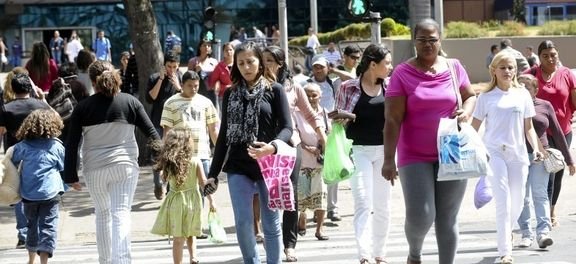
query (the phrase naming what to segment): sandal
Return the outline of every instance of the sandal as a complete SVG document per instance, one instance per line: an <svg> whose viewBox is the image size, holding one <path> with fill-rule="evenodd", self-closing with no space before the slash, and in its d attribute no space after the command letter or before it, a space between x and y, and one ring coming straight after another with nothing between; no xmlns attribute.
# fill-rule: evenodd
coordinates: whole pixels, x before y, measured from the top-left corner
<svg viewBox="0 0 576 264"><path fill-rule="evenodd" d="M551 217L551 223L552 227L557 227L559 226L559 222L557 218L558 217Z"/></svg>
<svg viewBox="0 0 576 264"><path fill-rule="evenodd" d="M513 258L511 256L507 255L506 256L502 256L500 259L500 263L503 264L513 264Z"/></svg>
<svg viewBox="0 0 576 264"><path fill-rule="evenodd" d="M193 258L190 260L190 264L198 264L201 262L195 258Z"/></svg>
<svg viewBox="0 0 576 264"><path fill-rule="evenodd" d="M375 264L387 264L388 262L382 258L378 257L376 258L375 259Z"/></svg>
<svg viewBox="0 0 576 264"><path fill-rule="evenodd" d="M305 236L306 234L306 229L305 228L303 229L299 228L298 230L298 234L301 236Z"/></svg>
<svg viewBox="0 0 576 264"><path fill-rule="evenodd" d="M286 262L297 262L298 260L296 256L295 255L295 249L293 248L287 248L283 250L286 256Z"/></svg>
<svg viewBox="0 0 576 264"><path fill-rule="evenodd" d="M368 259L363 258L360 260L360 264L370 264L370 263Z"/></svg>
<svg viewBox="0 0 576 264"><path fill-rule="evenodd" d="M329 240L329 237L321 234L322 233L316 233L315 236L318 240L322 241Z"/></svg>

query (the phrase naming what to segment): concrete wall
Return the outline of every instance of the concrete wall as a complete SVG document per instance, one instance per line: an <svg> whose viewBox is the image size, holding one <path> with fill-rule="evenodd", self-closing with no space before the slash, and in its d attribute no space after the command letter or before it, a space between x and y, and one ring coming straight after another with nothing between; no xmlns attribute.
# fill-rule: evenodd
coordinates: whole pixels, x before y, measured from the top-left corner
<svg viewBox="0 0 576 264"><path fill-rule="evenodd" d="M448 39L442 40L442 47L449 57L459 59L465 67L472 83L489 81L489 75L486 66L486 58L492 44L498 44L502 38L480 38L476 39ZM564 66L571 68L576 68L576 52L570 52L572 48L576 46L576 38L573 36L555 36L545 37L539 36L535 37L512 37L513 47L522 52L526 46L533 46L536 53L539 43L545 40L552 40L556 45L559 52L560 59ZM387 39L382 42L391 49L393 56L393 64L396 65L406 60L412 56L413 46L411 40L389 40Z"/></svg>

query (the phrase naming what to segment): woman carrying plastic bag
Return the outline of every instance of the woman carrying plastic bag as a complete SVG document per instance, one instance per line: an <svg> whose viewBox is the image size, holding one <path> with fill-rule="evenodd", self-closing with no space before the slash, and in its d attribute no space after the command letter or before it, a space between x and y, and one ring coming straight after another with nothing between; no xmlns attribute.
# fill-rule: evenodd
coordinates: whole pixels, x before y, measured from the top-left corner
<svg viewBox="0 0 576 264"><path fill-rule="evenodd" d="M343 125L337 123L333 123L331 132L328 136L324 159L323 179L326 184L333 184L350 178L354 170L354 165L350 157L352 146L352 140L347 139L345 129Z"/></svg>

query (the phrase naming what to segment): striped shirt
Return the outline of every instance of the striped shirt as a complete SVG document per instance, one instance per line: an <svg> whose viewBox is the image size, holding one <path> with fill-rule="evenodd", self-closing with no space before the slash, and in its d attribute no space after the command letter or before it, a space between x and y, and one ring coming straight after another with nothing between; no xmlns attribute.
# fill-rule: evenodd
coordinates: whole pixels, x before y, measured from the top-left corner
<svg viewBox="0 0 576 264"><path fill-rule="evenodd" d="M168 128L187 127L191 129L193 140L195 144L194 152L194 156L203 159L209 159L211 155L209 140L210 140L207 128L208 126L219 122L218 114L214 106L210 100L204 96L197 94L190 98L183 97L178 93L169 98L165 103L162 113L160 124L163 127Z"/></svg>

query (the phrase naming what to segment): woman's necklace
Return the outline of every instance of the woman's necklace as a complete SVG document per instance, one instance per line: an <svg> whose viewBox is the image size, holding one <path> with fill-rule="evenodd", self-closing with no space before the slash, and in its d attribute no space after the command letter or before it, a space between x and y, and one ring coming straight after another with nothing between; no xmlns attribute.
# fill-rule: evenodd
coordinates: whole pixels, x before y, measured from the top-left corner
<svg viewBox="0 0 576 264"><path fill-rule="evenodd" d="M547 81L546 82L550 81L555 74L556 72L556 67L554 67L553 71L549 73L544 70L545 69L541 67L542 76L543 80Z"/></svg>
<svg viewBox="0 0 576 264"><path fill-rule="evenodd" d="M428 65L424 63L417 57L415 58L416 64L416 66L425 72L437 73L436 72L435 66L436 62L435 60L431 65Z"/></svg>

